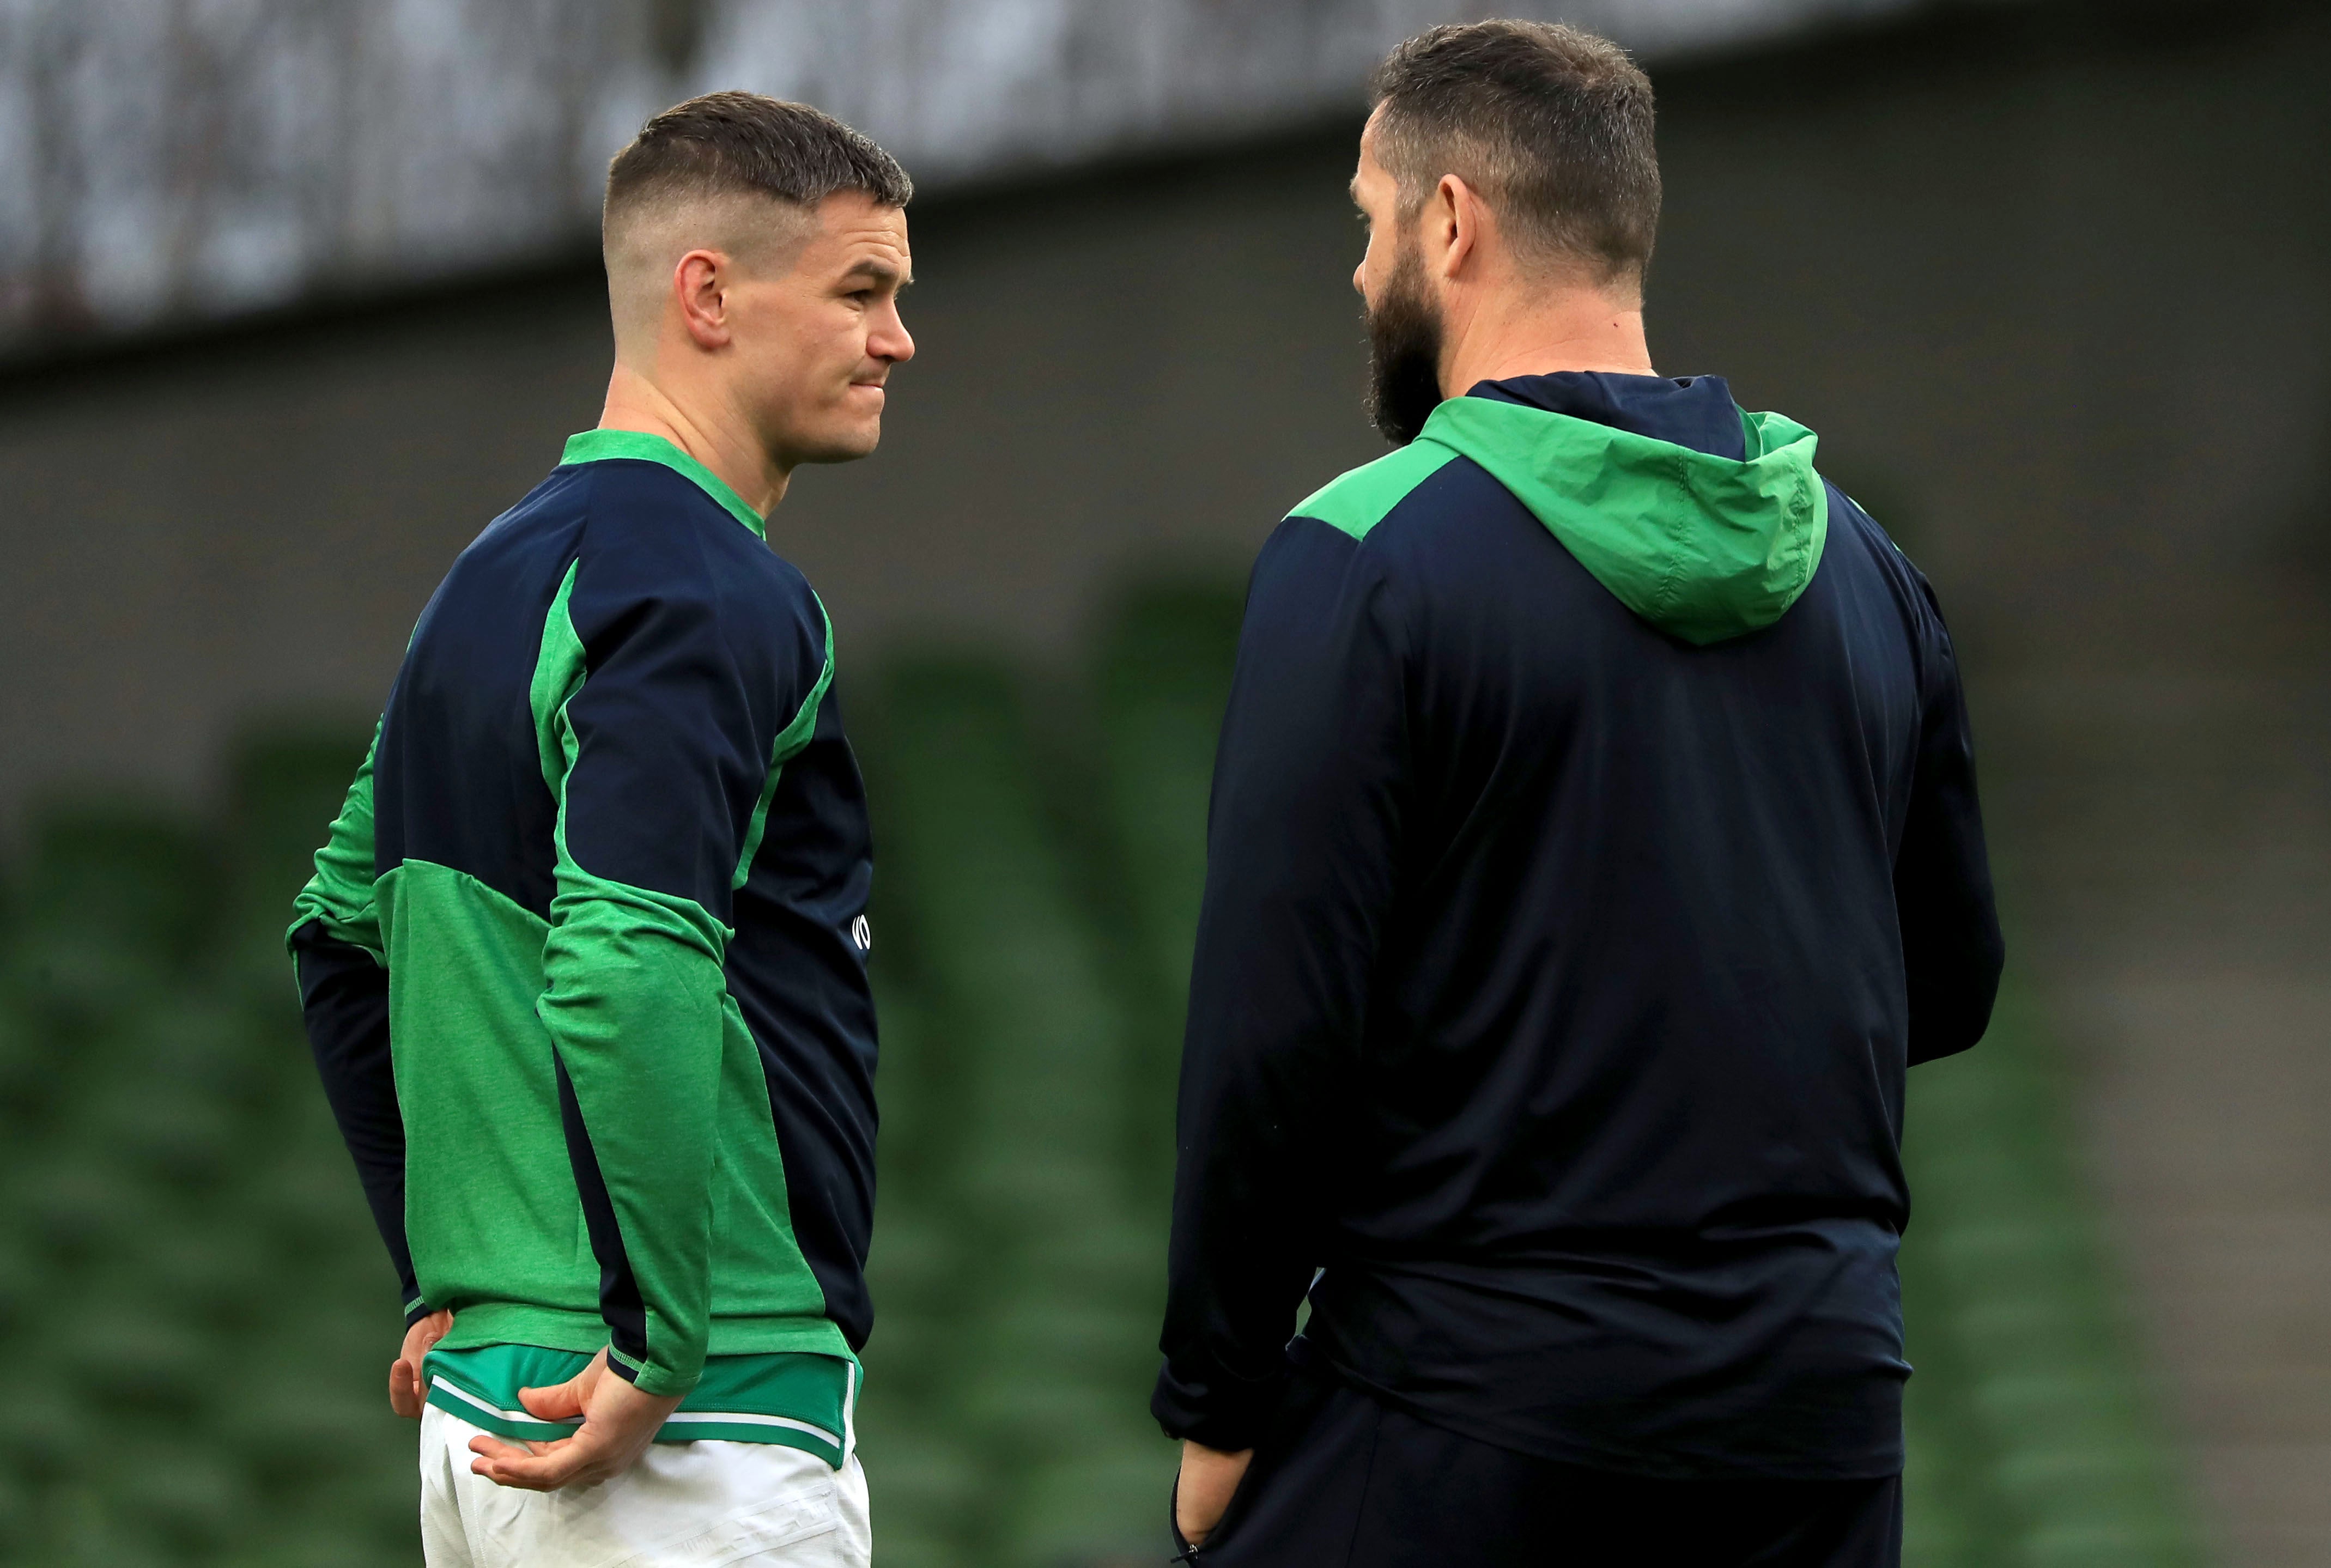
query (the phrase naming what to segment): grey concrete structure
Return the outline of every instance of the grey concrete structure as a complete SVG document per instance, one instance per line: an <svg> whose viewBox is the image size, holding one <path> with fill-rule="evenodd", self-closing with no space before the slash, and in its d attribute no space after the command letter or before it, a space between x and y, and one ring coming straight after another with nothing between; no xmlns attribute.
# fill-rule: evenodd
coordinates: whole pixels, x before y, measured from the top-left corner
<svg viewBox="0 0 2331 1568"><path fill-rule="evenodd" d="M2331 20L2269 6L2183 24L1980 12L1880 39L1713 64L1663 78L1669 216L1651 298L1653 348L1667 370L1727 373L1746 404L1783 409L1821 432L1823 465L1887 523L1936 581L1965 653L2018 960L2041 977L2086 1085L2084 1127L2176 1435L2224 1562L2245 1568L2331 1564ZM0 813L84 781L197 799L234 724L268 712L369 713L414 616L450 556L594 419L607 344L595 278L581 265L433 300L16 377L0 392ZM1349 128L1337 133L918 210L909 319L923 352L899 378L884 451L866 465L804 473L770 532L825 593L848 670L909 641L960 637L1057 659L1118 580L1150 569L1235 572L1285 506L1377 446L1357 413L1362 346L1346 280L1359 242L1343 196Z"/></svg>
<svg viewBox="0 0 2331 1568"><path fill-rule="evenodd" d="M594 227L606 161L654 110L695 93L734 87L815 102L871 133L907 161L930 190L1272 132L1356 105L1367 68L1395 41L1429 24L1490 13L1567 19L1664 58L1911 10L1928 0L1518 0L1502 8L1441 0L1321 0L1244 5L1213 0L403 0L366 6L329 0L251 0L240 5L16 0L0 9L0 350L102 336L555 254Z"/></svg>

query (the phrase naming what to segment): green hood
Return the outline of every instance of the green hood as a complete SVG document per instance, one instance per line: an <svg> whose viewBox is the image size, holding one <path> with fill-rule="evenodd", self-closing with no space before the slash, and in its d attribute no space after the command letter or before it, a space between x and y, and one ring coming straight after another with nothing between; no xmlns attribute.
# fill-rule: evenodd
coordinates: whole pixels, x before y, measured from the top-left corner
<svg viewBox="0 0 2331 1568"><path fill-rule="evenodd" d="M1487 398L1459 396L1441 403L1408 451L1431 444L1471 458L1520 499L1581 564L1629 609L1672 635L1700 645L1760 630L1777 621L1803 593L1822 557L1827 525L1826 488L1813 469L1815 433L1778 413L1742 413L1747 460L1737 461L1541 409Z"/></svg>

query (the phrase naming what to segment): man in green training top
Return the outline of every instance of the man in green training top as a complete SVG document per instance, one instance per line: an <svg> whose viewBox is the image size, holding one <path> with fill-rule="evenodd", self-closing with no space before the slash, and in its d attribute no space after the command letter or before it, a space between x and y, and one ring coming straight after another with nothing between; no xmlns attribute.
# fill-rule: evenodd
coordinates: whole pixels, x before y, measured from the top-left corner
<svg viewBox="0 0 2331 1568"><path fill-rule="evenodd" d="M896 305L909 273L904 171L873 143L811 108L725 92L660 114L611 166L603 226L617 357L599 428L570 439L559 466L463 552L418 622L367 758L303 894L290 935L315 1060L402 1281L409 1331L390 1374L393 1406L422 1420L422 1528L429 1568L682 1563L866 1564L871 1557L865 1484L853 1452L852 1413L871 1314L862 1274L872 1208L874 1017L865 973L871 850L861 784L836 707L832 627L807 583L767 546L764 525L798 463L852 461L876 447L889 371L914 353Z"/></svg>

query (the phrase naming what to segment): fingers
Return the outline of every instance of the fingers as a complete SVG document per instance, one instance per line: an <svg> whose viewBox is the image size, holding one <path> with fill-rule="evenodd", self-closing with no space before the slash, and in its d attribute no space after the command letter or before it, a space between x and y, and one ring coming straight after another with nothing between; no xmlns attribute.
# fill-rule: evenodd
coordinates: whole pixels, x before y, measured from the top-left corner
<svg viewBox="0 0 2331 1568"><path fill-rule="evenodd" d="M423 1373L425 1358L433 1346L451 1330L453 1314L448 1309L439 1309L411 1325L404 1333L398 1359L393 1364L390 1374L390 1401L394 1412L409 1419L418 1419L427 1394Z"/></svg>
<svg viewBox="0 0 2331 1568"><path fill-rule="evenodd" d="M472 1461L472 1472L506 1487L547 1492L570 1486L589 1486L611 1478L620 1467L603 1445L578 1439L565 1439L518 1448L484 1435L472 1440L469 1448L480 1457Z"/></svg>
<svg viewBox="0 0 2331 1568"><path fill-rule="evenodd" d="M393 1363L389 1375L389 1397L393 1411L400 1417L417 1420L420 1416L423 1402L418 1368L414 1363L401 1357Z"/></svg>
<svg viewBox="0 0 2331 1568"><path fill-rule="evenodd" d="M472 1452L495 1460L535 1458L571 1445L572 1439L560 1439L539 1442L521 1440L514 1443L483 1433L471 1440L468 1447Z"/></svg>
<svg viewBox="0 0 2331 1568"><path fill-rule="evenodd" d="M565 1383L542 1388L521 1388L517 1392L520 1403L532 1416L547 1421L575 1420L584 1415L589 1390L585 1384L584 1373Z"/></svg>
<svg viewBox="0 0 2331 1568"><path fill-rule="evenodd" d="M548 1420L572 1420L583 1416L605 1371L607 1352L603 1348L575 1376L564 1383L538 1389L520 1389L518 1395L523 1407L538 1418Z"/></svg>

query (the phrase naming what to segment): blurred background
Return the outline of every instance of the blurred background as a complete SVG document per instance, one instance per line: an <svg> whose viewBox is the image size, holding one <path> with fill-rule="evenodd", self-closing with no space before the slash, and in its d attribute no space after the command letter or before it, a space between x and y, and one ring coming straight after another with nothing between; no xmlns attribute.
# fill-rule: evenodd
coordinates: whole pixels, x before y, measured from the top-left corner
<svg viewBox="0 0 2331 1568"><path fill-rule="evenodd" d="M884 1132L862 1442L888 1568L1079 1568L1158 1561L1171 1450L1148 1421L1175 1064L1211 754L1251 555L1289 503L1381 448L1359 413L1365 346L1347 280L1361 242L1345 195L1368 64L1407 32L1481 11L1421 0L0 0L0 1561L49 1565L414 1563L412 1433L381 1398L399 1326L394 1284L309 1067L280 934L423 603L456 551L595 419L609 349L594 222L603 166L648 112L695 91L736 85L817 101L888 144L915 172L916 362L899 375L880 456L798 476L770 537L822 589L876 813ZM1937 584L1965 662L2012 956L1998 1023L1977 1052L1912 1074L1910 1562L1922 1568L2331 1565L2331 14L2268 0L1586 0L1511 9L1595 26L1641 51L1659 86L1669 208L1649 306L1655 356L1818 429L1823 468L1884 522Z"/></svg>

